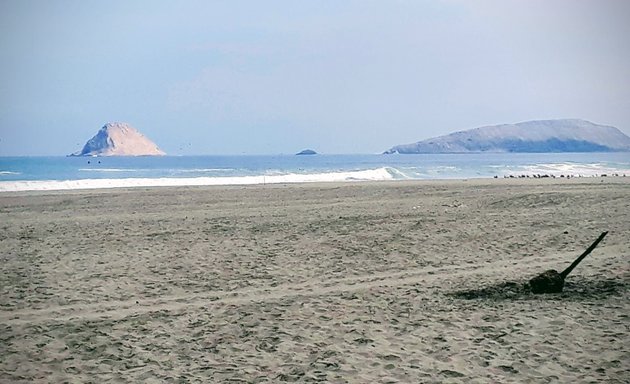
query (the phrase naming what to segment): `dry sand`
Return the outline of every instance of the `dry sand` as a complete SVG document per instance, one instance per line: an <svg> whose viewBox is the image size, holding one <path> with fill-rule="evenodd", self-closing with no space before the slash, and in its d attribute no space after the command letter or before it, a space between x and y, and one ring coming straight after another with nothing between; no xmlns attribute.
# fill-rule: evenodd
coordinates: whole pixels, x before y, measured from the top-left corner
<svg viewBox="0 0 630 384"><path fill-rule="evenodd" d="M0 194L0 382L251 382L312 381L364 383L475 382L630 382L630 178L499 180L144 189ZM545 269L566 267L604 230L611 231L599 247L569 276L564 294L536 295L500 288L466 296L460 292L512 281L522 282Z"/></svg>

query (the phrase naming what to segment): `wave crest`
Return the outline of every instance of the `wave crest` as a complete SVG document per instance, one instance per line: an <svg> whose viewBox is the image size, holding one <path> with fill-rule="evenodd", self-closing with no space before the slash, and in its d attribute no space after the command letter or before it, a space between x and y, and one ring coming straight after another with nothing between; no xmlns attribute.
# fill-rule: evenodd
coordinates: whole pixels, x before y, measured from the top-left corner
<svg viewBox="0 0 630 384"><path fill-rule="evenodd" d="M143 187L184 186L238 185L271 184L296 183L331 182L366 181L375 181L392 180L396 178L391 168L384 167L374 169L303 174L293 173L270 175L222 177L165 178L135 178L101 179L59 180L13 181L0 182L0 192L27 191L41 191L83 189L120 188Z"/></svg>

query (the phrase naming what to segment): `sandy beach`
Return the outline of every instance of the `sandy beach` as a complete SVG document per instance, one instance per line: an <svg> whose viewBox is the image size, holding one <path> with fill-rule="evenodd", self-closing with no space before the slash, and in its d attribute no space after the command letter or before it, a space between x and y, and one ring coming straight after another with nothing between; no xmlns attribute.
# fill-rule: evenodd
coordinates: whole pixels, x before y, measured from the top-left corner
<svg viewBox="0 0 630 384"><path fill-rule="evenodd" d="M478 180L118 189L81 191L0 193L0 383L115 382L164 383L318 381L340 383L506 383L589 382L628 383L630 376L630 178ZM547 268L564 269L606 229L609 234L569 277L563 294L534 295L502 284L511 281L520 284Z"/></svg>

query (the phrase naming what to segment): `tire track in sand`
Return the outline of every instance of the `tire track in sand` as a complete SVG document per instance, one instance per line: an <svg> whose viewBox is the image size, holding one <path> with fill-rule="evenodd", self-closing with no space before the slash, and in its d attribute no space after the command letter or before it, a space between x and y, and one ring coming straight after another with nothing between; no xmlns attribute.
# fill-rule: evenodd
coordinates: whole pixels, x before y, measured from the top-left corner
<svg viewBox="0 0 630 384"><path fill-rule="evenodd" d="M0 321L7 325L50 322L85 321L104 319L116 320L131 316L167 311L174 312L207 306L231 305L275 301L290 297L308 297L360 291L378 287L395 287L419 284L426 284L447 279L473 275L489 275L506 274L526 277L533 274L531 271L562 267L562 263L572 261L568 253L560 253L552 256L536 257L518 261L504 260L478 265L472 264L417 268L403 271L387 272L338 279L318 280L311 280L303 283L279 285L274 287L265 287L247 288L230 291L213 291L203 294L180 295L146 299L118 301L110 301L99 303L75 304L28 310L4 311L0 313Z"/></svg>

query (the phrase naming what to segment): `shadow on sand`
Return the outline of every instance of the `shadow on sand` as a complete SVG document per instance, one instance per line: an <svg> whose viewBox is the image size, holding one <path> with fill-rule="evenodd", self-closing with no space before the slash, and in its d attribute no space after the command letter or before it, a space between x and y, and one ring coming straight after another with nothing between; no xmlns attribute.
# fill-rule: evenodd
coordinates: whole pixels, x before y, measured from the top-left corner
<svg viewBox="0 0 630 384"><path fill-rule="evenodd" d="M565 283L564 291L560 293L534 294L528 282L506 282L477 289L456 291L447 294L458 299L472 300L477 299L494 300L582 300L603 299L610 296L617 296L622 294L630 289L630 276L623 276L616 279L607 279L594 277L586 278L575 277Z"/></svg>

